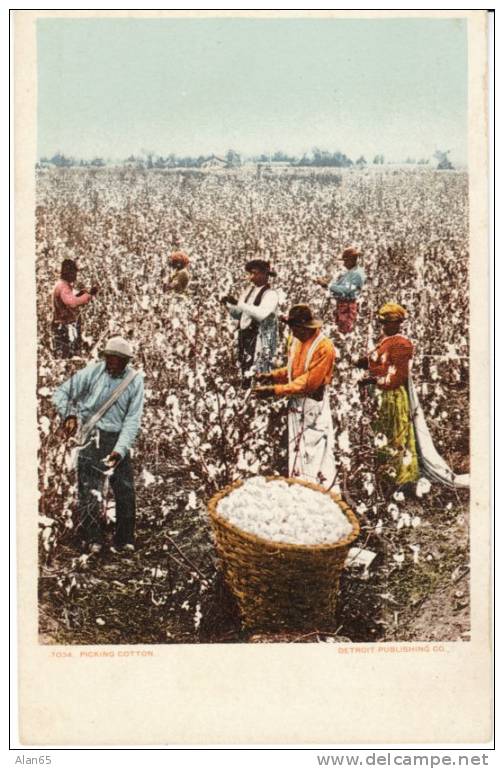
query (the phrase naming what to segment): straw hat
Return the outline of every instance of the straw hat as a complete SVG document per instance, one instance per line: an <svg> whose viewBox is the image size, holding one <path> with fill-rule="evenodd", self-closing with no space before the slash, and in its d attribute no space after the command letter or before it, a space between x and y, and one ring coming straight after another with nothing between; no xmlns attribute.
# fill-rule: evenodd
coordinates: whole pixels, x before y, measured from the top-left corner
<svg viewBox="0 0 504 769"><path fill-rule="evenodd" d="M389 321L404 321L408 316L407 312L401 305L394 303L390 302L383 305L378 311L378 316L380 320Z"/></svg>

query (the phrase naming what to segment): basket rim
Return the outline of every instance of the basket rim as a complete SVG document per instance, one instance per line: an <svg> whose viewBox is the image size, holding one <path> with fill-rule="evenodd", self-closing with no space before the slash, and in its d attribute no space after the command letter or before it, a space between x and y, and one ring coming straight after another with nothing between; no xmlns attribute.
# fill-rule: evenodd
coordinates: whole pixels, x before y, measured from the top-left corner
<svg viewBox="0 0 504 769"><path fill-rule="evenodd" d="M226 519L217 512L217 506L221 499L243 485L244 481L239 479L228 485L213 495L207 505L210 517L223 527L256 545L265 545L279 551L292 552L296 551L303 552L327 552L340 549L350 545L358 536L360 532L360 524L354 512L344 500L341 495L327 490L318 484L294 478L289 478L282 476L263 476L268 481L286 481L287 483L303 485L310 489L330 495L334 502L336 502L352 525L352 529L346 537L334 543L318 544L300 544L280 542L263 538L242 529Z"/></svg>

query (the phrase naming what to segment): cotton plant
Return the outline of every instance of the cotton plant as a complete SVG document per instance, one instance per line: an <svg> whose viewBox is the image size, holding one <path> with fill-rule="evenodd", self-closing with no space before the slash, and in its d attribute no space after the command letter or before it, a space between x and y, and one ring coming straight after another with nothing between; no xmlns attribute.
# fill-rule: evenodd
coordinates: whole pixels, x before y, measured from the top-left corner
<svg viewBox="0 0 504 769"><path fill-rule="evenodd" d="M151 174L143 170L105 168L92 175L86 170L37 169L36 198L36 266L39 339L37 389L38 402L40 514L55 521L41 543L44 559L57 560L61 546L75 536L76 481L75 460L55 432L56 422L49 395L68 375L96 357L108 334L121 333L131 338L138 352L133 364L145 372L146 400L141 432L135 445L139 515L150 526L168 526L179 510L195 521L198 532L205 525L204 504L215 491L237 479L286 471L279 447L286 419L281 402L258 402L241 389L237 364L235 327L218 296L247 287L243 264L258 251L274 264L283 309L308 298L324 318L324 329L337 348L334 386L329 391L334 423L338 475L367 531L373 531L372 546L388 541L387 560L402 549L410 556L409 539L430 525L429 506L438 502L445 510L446 499L422 478L417 485L413 508L401 489L385 501L376 475L375 450L385 447L385 435L373 435L373 401L362 401L356 384L361 375L351 363L377 342L376 307L393 297L411 311L405 332L416 344L413 372L437 444L462 451L469 444L457 427L468 423L468 218L465 176L405 169L357 180L352 170L342 173L338 184L323 181L320 173L293 182L288 178L259 179L243 174L191 178L181 173ZM51 291L65 256L82 263L82 281L97 281L103 289L83 315L84 338L91 348L76 361L56 361L50 351ZM333 321L334 306L312 282L313 276L336 273L338 251L349 242L361 243L368 282L361 296L357 331L341 339ZM174 234L190 257L192 278L187 302L177 305L160 288ZM281 335L277 359L285 362L285 339ZM386 509L389 504L397 506L397 519ZM195 600L191 600L191 617L197 617Z"/></svg>

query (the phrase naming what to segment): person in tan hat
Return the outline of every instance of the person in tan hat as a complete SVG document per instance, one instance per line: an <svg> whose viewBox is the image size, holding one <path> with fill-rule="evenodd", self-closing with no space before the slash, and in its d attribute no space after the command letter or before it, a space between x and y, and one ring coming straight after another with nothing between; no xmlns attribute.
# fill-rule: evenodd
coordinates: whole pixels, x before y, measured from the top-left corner
<svg viewBox="0 0 504 769"><path fill-rule="evenodd" d="M253 391L258 398L285 397L290 398L288 417L289 447L289 476L321 484L326 488L334 488L336 480L334 453L334 436L332 418L329 403L329 386L332 381L336 351L332 343L321 330L322 321L314 317L309 305L299 304L290 308L287 322L293 337L286 366L257 376L258 381L268 383L256 386Z"/></svg>
<svg viewBox="0 0 504 769"><path fill-rule="evenodd" d="M331 298L336 300L336 307L334 320L341 334L351 333L354 329L358 314L358 306L357 301L366 280L364 270L356 265L361 254L357 249L350 247L343 250L341 259L346 270L331 281L324 278L319 278L315 280L318 285L327 289Z"/></svg>
<svg viewBox="0 0 504 769"><path fill-rule="evenodd" d="M57 388L53 396L53 402L62 420L62 431L67 439L77 436L76 440L79 450L77 467L78 483L78 517L76 530L84 546L93 554L101 551L104 539L104 523L101 513L104 486L109 481L116 501L116 523L113 552L134 551L135 507L135 496L132 465L129 451L140 427L144 398L143 376L129 365L134 352L131 344L120 336L110 338L102 352L103 361L90 363Z"/></svg>
<svg viewBox="0 0 504 769"><path fill-rule="evenodd" d="M357 367L368 370L369 374L358 383L361 390L369 385L373 385L380 394L377 416L373 424L373 430L380 440L377 456L380 476L390 485L394 487L412 483L419 478L419 466L413 422L411 416L408 388L408 381L414 350L413 343L401 333L402 325L407 317L407 312L400 304L389 302L382 306L377 313L382 330L382 336L377 346L367 355L359 359L356 363Z"/></svg>

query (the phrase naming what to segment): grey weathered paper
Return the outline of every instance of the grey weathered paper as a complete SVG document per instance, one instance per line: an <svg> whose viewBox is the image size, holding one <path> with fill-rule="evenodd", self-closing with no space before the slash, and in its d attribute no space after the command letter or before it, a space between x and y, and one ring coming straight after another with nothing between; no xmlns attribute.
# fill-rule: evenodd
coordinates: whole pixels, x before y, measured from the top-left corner
<svg viewBox="0 0 504 769"><path fill-rule="evenodd" d="M470 500L470 641L424 642L420 639L380 643L245 644L240 643L93 645L41 643L38 634L37 572L38 447L37 414L37 335L35 259L35 163L39 159L37 139L37 22L50 19L118 19L118 11L18 11L14 13L15 105L16 258L17 489L20 737L22 744L80 745L292 743L472 743L491 739L489 423L488 387L489 383L488 273L487 62L486 13L482 11L406 12L278 12L300 20L346 19L374 21L385 26L393 18L456 19L467 26L467 163L469 176L470 408L471 495ZM190 12L124 12L130 19L187 18ZM243 21L252 17L271 19L277 12L249 12L239 14ZM117 128L121 143L127 133L122 126ZM228 19L228 11L213 13ZM412 122L411 133L422 131Z"/></svg>

